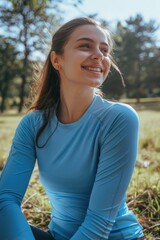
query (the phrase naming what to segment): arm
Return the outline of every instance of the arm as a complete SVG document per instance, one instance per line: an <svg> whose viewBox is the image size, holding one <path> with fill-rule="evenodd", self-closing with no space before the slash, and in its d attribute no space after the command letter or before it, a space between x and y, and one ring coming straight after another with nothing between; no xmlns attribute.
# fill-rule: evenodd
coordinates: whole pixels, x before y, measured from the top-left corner
<svg viewBox="0 0 160 240"><path fill-rule="evenodd" d="M20 206L28 184L31 175L34 167L36 158L35 154L34 139L34 132L33 123L30 122L29 115L26 115L21 121L16 131L13 141L8 160L2 173L0 180L0 239L7 240L35 240L29 226L24 216L21 211Z"/></svg>
<svg viewBox="0 0 160 240"><path fill-rule="evenodd" d="M120 205L123 199L131 178L133 171L135 163L137 151L138 133L138 120L137 116L133 110L126 108L124 111L119 113L111 125L108 132L104 135L101 145L100 157L96 176L92 191L91 193L90 200L86 216L82 224L74 235L70 240L85 240L108 239L109 234L111 231ZM105 131L103 128L103 132Z"/></svg>

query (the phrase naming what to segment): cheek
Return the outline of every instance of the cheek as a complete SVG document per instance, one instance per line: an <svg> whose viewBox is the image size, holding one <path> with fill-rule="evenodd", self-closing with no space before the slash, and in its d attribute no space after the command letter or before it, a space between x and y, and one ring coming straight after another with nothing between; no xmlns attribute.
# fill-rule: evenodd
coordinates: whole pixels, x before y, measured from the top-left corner
<svg viewBox="0 0 160 240"><path fill-rule="evenodd" d="M82 54L73 54L71 53L69 57L65 59L65 66L66 64L65 68L67 68L67 67L72 69L72 71L73 71L79 67L83 61L84 57L84 55Z"/></svg>
<svg viewBox="0 0 160 240"><path fill-rule="evenodd" d="M109 57L106 57L105 60L106 67L109 69L111 65L111 61Z"/></svg>
<svg viewBox="0 0 160 240"><path fill-rule="evenodd" d="M111 61L109 57L105 57L104 62L105 75L107 76L109 72L111 65Z"/></svg>

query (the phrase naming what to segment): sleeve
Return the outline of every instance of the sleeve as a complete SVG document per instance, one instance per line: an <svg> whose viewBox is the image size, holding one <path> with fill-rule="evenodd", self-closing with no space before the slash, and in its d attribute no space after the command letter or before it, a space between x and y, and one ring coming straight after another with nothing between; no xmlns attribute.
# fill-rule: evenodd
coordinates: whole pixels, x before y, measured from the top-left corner
<svg viewBox="0 0 160 240"><path fill-rule="evenodd" d="M89 240L107 239L110 233L120 206L124 197L130 181L133 171L136 159L138 143L138 133L139 123L137 115L134 110L130 109L126 109L126 110L118 114L114 120L105 136L101 145L100 157L96 177L91 194L89 204L85 218L82 224L77 231L72 237L71 240Z"/></svg>
<svg viewBox="0 0 160 240"><path fill-rule="evenodd" d="M34 136L34 131L32 119L30 118L28 113L21 121L16 130L15 136L14 136L11 149L9 155L7 162L4 168L0 178L0 239L7 240L35 240L26 219L21 210L20 206L26 190L31 175L35 164L36 155L35 151Z"/></svg>

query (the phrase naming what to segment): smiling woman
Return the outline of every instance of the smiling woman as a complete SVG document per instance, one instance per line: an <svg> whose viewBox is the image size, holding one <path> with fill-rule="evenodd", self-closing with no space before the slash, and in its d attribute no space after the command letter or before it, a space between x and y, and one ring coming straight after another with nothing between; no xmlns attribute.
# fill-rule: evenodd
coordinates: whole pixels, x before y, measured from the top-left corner
<svg viewBox="0 0 160 240"><path fill-rule="evenodd" d="M89 24L83 26L77 27L75 31L71 34L69 41L65 45L63 50L63 54L58 54L54 51L51 52L51 60L53 67L59 71L60 76L60 80L61 90L63 89L68 92L74 90L76 95L83 92L90 87L97 87L101 86L103 82L106 78L108 74L110 67L109 49L108 40L104 30L98 26L90 25ZM90 102L93 98L93 93L94 92L90 91ZM65 93L61 92L61 96L64 96ZM68 120L72 122L74 119Z"/></svg>
<svg viewBox="0 0 160 240"><path fill-rule="evenodd" d="M142 229L132 212L128 210L126 203L126 193L133 171L136 159L138 143L138 130L139 124L136 112L129 105L107 101L96 94L96 88L102 85L108 74L111 65L119 71L112 58L112 40L108 31L103 29L98 23L89 18L78 18L64 24L53 36L51 49L49 53L40 77L35 99L30 108L30 112L23 118L16 130L8 160L0 179L0 239L7 240L37 239L71 240L103 240L144 239ZM47 232L29 225L21 211L20 206L37 158L40 179L50 200L52 208L51 219Z"/></svg>

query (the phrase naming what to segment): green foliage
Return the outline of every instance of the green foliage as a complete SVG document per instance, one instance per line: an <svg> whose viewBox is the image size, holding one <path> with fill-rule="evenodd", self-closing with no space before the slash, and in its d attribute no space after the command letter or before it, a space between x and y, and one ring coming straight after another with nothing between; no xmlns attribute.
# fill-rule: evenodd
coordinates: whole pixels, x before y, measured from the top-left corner
<svg viewBox="0 0 160 240"><path fill-rule="evenodd" d="M113 73L109 75L107 80L104 84L103 89L107 96L117 98L118 93L118 98L125 93L126 97L131 98L135 98L139 99L141 97L159 96L160 92L160 69L158 66L160 56L159 54L158 39L155 38L155 34L158 28L158 24L152 20L145 22L141 14L134 17L130 17L125 23L118 22L114 37L116 45L115 58L124 78L126 85L125 90L122 86L120 76L117 74Z"/></svg>
<svg viewBox="0 0 160 240"><path fill-rule="evenodd" d="M19 90L19 96L20 100L19 107L19 112L21 111L24 103L24 99L29 89L29 85L31 81L32 75L32 70L30 64L29 65L31 55L33 59L34 53L38 50L44 52L45 44L41 42L45 39L47 43L49 32L53 23L57 24L60 19L59 15L54 11L58 9L56 4L52 5L52 13L48 13L49 5L50 1L39 0L29 1L20 1L8 0L6 4L0 4L0 25L7 29L5 33L9 40L15 47L19 52L19 59L21 59L21 67L23 68L19 72L17 67L17 73L21 79L21 84ZM45 31L47 27L48 31ZM10 52L12 56L13 54Z"/></svg>
<svg viewBox="0 0 160 240"><path fill-rule="evenodd" d="M5 55L0 49L0 60L0 74L2 71L0 83L4 94L4 98L1 91L1 111L6 108L7 105L10 105L10 98L13 98L12 102L15 102L15 99L20 98L15 104L19 104L19 111L21 111L23 106L25 97L29 95L29 90L32 79L33 71L33 66L31 65L31 61L35 61L37 52L41 58L48 49L48 43L51 39L50 32L54 32L55 28L60 25L62 21L61 14L58 7L60 2L56 0L52 1L40 0L19 1L13 0L9 0L0 4L0 25L4 32L5 37L1 37L1 43L2 48L7 50ZM139 14L138 16L128 18L125 23L118 22L116 28L114 38L117 49L115 49L115 58L125 80L126 86L124 89L120 75L112 68L107 80L103 84L102 89L108 99L109 98L120 99L121 96L125 96L129 98L137 97L137 101L141 97L160 96L160 70L159 66L160 58L160 49L157 43L158 41L155 36L158 26L156 22L152 20L145 22L142 16ZM69 1L69 4L74 5L76 8L82 1L78 0L76 1ZM102 25L108 27L108 24L105 20L101 19ZM95 13L92 17L98 17ZM2 99L5 99L5 104L3 103ZM10 90L12 86L12 92Z"/></svg>
<svg viewBox="0 0 160 240"><path fill-rule="evenodd" d="M33 61L41 59L45 56L48 51L48 44L51 40L51 35L60 24L62 22L62 18L63 12L61 12L59 8L59 4L66 1L50 0L7 0L3 1L0 1L0 26L3 31L3 38L7 38L9 42L18 52L18 56L14 56L14 53L10 51L8 55L10 57L4 61L6 65L10 60L14 57L20 62L20 70L18 65L16 69L17 77L16 81L12 81L14 88L14 94L13 98L19 98L18 102L19 106L18 110L21 112L24 104L25 97L29 95L29 88L32 80L33 68L30 63ZM76 7L84 1L80 0L73 1L71 0L66 3ZM9 83L4 78L5 85L8 89ZM8 70L9 74L13 76L10 68ZM17 79L21 82L16 86ZM0 63L0 72L2 67Z"/></svg>
<svg viewBox="0 0 160 240"><path fill-rule="evenodd" d="M3 112L6 107L7 103L7 97L8 97L11 84L17 73L17 70L19 66L16 58L18 53L14 46L8 39L1 36L0 37L0 95L1 99L0 103L0 111Z"/></svg>
<svg viewBox="0 0 160 240"><path fill-rule="evenodd" d="M158 47L156 47L156 39L154 38L154 34L157 30L157 26L154 21L144 22L144 21L141 15L137 15L135 18L131 18L126 21L126 26L120 26L120 22L117 26L117 32L120 37L118 42L119 48L118 56L117 60L126 80L126 86L127 97L135 97L139 98L148 96L148 94L152 94L151 83L151 78L153 82L154 77L153 70L149 74L150 87L148 90L148 73L149 73L148 69L149 61L151 65L149 69L153 68L152 60L155 56L156 52L158 52ZM157 85L153 87L158 87ZM160 70L159 75L160 77Z"/></svg>
<svg viewBox="0 0 160 240"><path fill-rule="evenodd" d="M107 99L114 99L119 100L121 96L125 93L125 86L124 88L123 84L120 74L114 70L113 69L111 66L111 70L107 78L104 82L102 87L102 91L105 95Z"/></svg>

